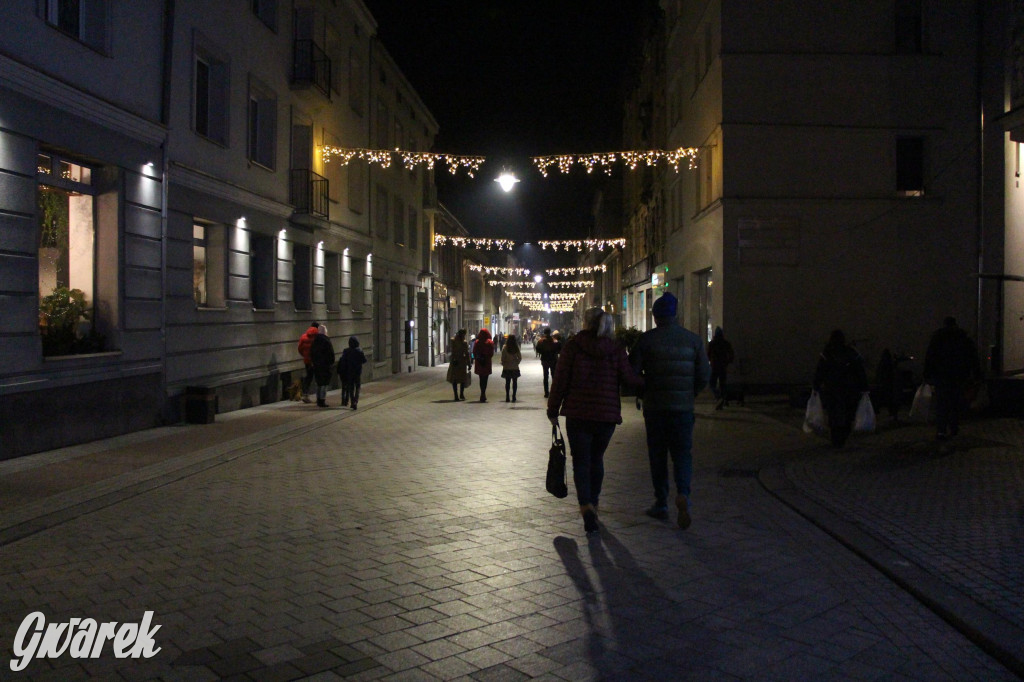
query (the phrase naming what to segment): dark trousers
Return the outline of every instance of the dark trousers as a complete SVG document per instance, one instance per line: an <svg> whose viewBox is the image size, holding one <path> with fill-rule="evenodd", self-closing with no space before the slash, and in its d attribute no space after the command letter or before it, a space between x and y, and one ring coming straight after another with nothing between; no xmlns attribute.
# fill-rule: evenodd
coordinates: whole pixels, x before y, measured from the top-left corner
<svg viewBox="0 0 1024 682"><path fill-rule="evenodd" d="M347 406L350 399L354 407L358 402L361 385L361 381L359 380L342 382L342 405Z"/></svg>
<svg viewBox="0 0 1024 682"><path fill-rule="evenodd" d="M956 435L959 430L959 419L961 395L962 393L960 387L956 385L942 385L936 384L934 387L933 398L935 405L936 424L938 433L943 434Z"/></svg>
<svg viewBox="0 0 1024 682"><path fill-rule="evenodd" d="M511 388L511 395L514 399L516 397L518 378L516 377L509 377L505 379L505 385L506 399L510 398L509 397L510 386Z"/></svg>
<svg viewBox="0 0 1024 682"><path fill-rule="evenodd" d="M581 506L589 504L598 505L604 474L603 458L616 426L615 423L586 420L575 418L566 418L566 430L573 467L573 479L577 494L578 502Z"/></svg>
<svg viewBox="0 0 1024 682"><path fill-rule="evenodd" d="M302 392L305 396L311 393L311 387L315 380L314 372L312 364L305 364L305 374L301 382Z"/></svg>
<svg viewBox="0 0 1024 682"><path fill-rule="evenodd" d="M710 376L710 385L715 397L727 405L728 402L728 395L726 386L727 382L727 369L723 367L718 369L712 368Z"/></svg>
<svg viewBox="0 0 1024 682"><path fill-rule="evenodd" d="M489 375L479 375L480 386L481 392L481 399L486 399L487 382L488 384Z"/></svg>
<svg viewBox="0 0 1024 682"><path fill-rule="evenodd" d="M644 410L644 417L652 482L655 494L655 506L666 509L670 491L668 462L671 457L675 485L679 495L689 496L692 476L692 447L695 418L692 411L653 411Z"/></svg>
<svg viewBox="0 0 1024 682"><path fill-rule="evenodd" d="M544 393L546 398L549 394L549 377L553 378L554 365L549 365L542 363Z"/></svg>

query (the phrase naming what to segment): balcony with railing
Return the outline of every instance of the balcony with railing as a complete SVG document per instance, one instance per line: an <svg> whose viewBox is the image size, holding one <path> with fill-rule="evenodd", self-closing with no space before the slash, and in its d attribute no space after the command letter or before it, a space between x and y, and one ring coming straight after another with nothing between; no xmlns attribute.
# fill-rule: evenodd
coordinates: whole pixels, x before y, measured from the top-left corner
<svg viewBox="0 0 1024 682"><path fill-rule="evenodd" d="M324 50L317 45L313 40L305 39L295 39L294 44L294 62L292 84L297 87L314 87L321 91L325 96L330 97L331 77L331 62Z"/></svg>
<svg viewBox="0 0 1024 682"><path fill-rule="evenodd" d="M295 210L296 214L303 214L318 218L329 219L329 181L324 177L308 169L292 169L290 176L290 201Z"/></svg>

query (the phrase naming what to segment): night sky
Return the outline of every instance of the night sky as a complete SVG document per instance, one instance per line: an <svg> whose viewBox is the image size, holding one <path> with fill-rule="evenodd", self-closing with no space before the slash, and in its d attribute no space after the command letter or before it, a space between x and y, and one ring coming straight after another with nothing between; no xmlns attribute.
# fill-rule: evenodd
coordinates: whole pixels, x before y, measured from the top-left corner
<svg viewBox="0 0 1024 682"><path fill-rule="evenodd" d="M408 0L364 0L379 24L379 37L440 126L433 152L487 156L487 161L473 180L461 170L455 178L441 169L436 175L440 199L474 236L510 238L519 241L587 238L594 191L610 181L600 172L588 175L579 167L566 177L555 171L544 179L530 161L530 157L565 153L578 154L620 150L625 75L636 44L635 34L641 2L618 0L525 0L428 2ZM505 166L522 180L511 194L504 194L493 180ZM621 168L609 180L621 183Z"/></svg>

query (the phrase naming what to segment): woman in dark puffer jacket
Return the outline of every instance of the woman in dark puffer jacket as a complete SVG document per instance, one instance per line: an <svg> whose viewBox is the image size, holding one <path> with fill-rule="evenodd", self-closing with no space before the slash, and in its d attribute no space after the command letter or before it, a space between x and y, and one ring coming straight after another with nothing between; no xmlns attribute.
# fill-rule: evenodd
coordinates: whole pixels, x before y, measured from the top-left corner
<svg viewBox="0 0 1024 682"><path fill-rule="evenodd" d="M644 380L634 373L629 363L625 349L614 340L614 319L600 308L590 308L585 315L585 329L567 342L559 358L547 405L547 415L552 425L557 426L559 413L566 417L566 428L573 464L573 477L586 533L598 532L597 510L604 474L603 456L617 424L621 423L620 383L640 387Z"/></svg>

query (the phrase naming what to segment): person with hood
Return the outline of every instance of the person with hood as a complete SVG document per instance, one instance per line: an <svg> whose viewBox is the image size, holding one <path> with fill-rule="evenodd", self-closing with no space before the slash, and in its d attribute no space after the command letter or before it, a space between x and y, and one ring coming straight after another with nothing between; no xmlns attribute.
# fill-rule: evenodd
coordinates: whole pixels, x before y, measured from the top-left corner
<svg viewBox="0 0 1024 682"><path fill-rule="evenodd" d="M516 402L516 398L518 383L518 378L522 375L519 368L522 358L522 356L519 344L515 335L507 336L501 351L502 376L505 380L505 389L506 395L505 402L510 402L510 387L511 389L511 402Z"/></svg>
<svg viewBox="0 0 1024 682"><path fill-rule="evenodd" d="M317 334L310 347L310 357L312 361L313 371L317 386L317 406L327 408L326 397L331 378L331 374L335 361L335 353L325 325L320 325Z"/></svg>
<svg viewBox="0 0 1024 682"><path fill-rule="evenodd" d="M710 381L711 388L718 401L716 405L716 410L720 410L729 405L727 389L727 367L734 361L734 353L731 343L724 338L724 330L720 327L716 327L712 338L707 347L707 353L711 368Z"/></svg>
<svg viewBox="0 0 1024 682"><path fill-rule="evenodd" d="M482 328L479 333L473 347L474 365L474 373L478 375L480 379L480 402L487 402L486 397L486 392L488 379L492 371L492 359L495 353L495 347L490 332L486 328Z"/></svg>
<svg viewBox="0 0 1024 682"><path fill-rule="evenodd" d="M347 406L351 400L351 409L356 410L360 391L362 366L367 361L356 336L350 336L347 347L342 353L337 365L337 372L342 385L342 407Z"/></svg>
<svg viewBox="0 0 1024 682"><path fill-rule="evenodd" d="M622 423L621 412L620 383L640 387L644 382L631 369L625 349L614 340L614 322L611 315L596 307L587 310L584 316L585 328L566 343L556 367L547 404L547 415L552 426L558 426L559 415L566 417L566 433L572 458L573 478L585 530L589 534L599 531L597 512L604 474L603 458L617 424Z"/></svg>
<svg viewBox="0 0 1024 682"><path fill-rule="evenodd" d="M464 390L466 381L469 375L470 359L469 345L466 339L466 329L460 329L450 341L451 353L446 379L452 386L455 401L465 400Z"/></svg>
<svg viewBox="0 0 1024 682"><path fill-rule="evenodd" d="M862 393L868 390L868 382L863 360L857 351L851 346L847 344L845 334L837 328L831 334L828 342L820 355L814 376L813 387L820 395L822 406L828 416L828 422L832 444L836 447L842 447L851 433L858 406Z"/></svg>
<svg viewBox="0 0 1024 682"><path fill-rule="evenodd" d="M553 375L562 347L561 343L552 336L552 332L550 328L544 328L541 338L537 342L536 349L541 361L543 376L544 394L545 398L549 397L549 377Z"/></svg>
<svg viewBox="0 0 1024 682"><path fill-rule="evenodd" d="M710 366L702 339L696 334L682 327L677 320L677 299L670 293L665 293L653 303L652 312L656 327L643 333L633 348L631 359L632 367L643 375L645 383L642 400L651 475L655 496L654 504L644 512L655 519L667 519L670 488L667 460L671 457L676 493L677 525L684 530L691 525L689 502L691 492L693 431L695 420L694 410L695 398L709 382Z"/></svg>
<svg viewBox="0 0 1024 682"><path fill-rule="evenodd" d="M309 397L311 385L314 379L313 367L310 355L310 350L313 341L317 335L319 326L318 321L313 321L310 326L300 337L298 344L298 351L303 359L305 367L305 375L301 381L302 401L309 404L311 401Z"/></svg>
<svg viewBox="0 0 1024 682"><path fill-rule="evenodd" d="M925 382L934 386L935 413L938 439L944 440L959 433L959 416L963 395L970 382L981 378L981 370L977 348L974 342L952 317L946 317L943 327L933 333L926 354L923 375Z"/></svg>

